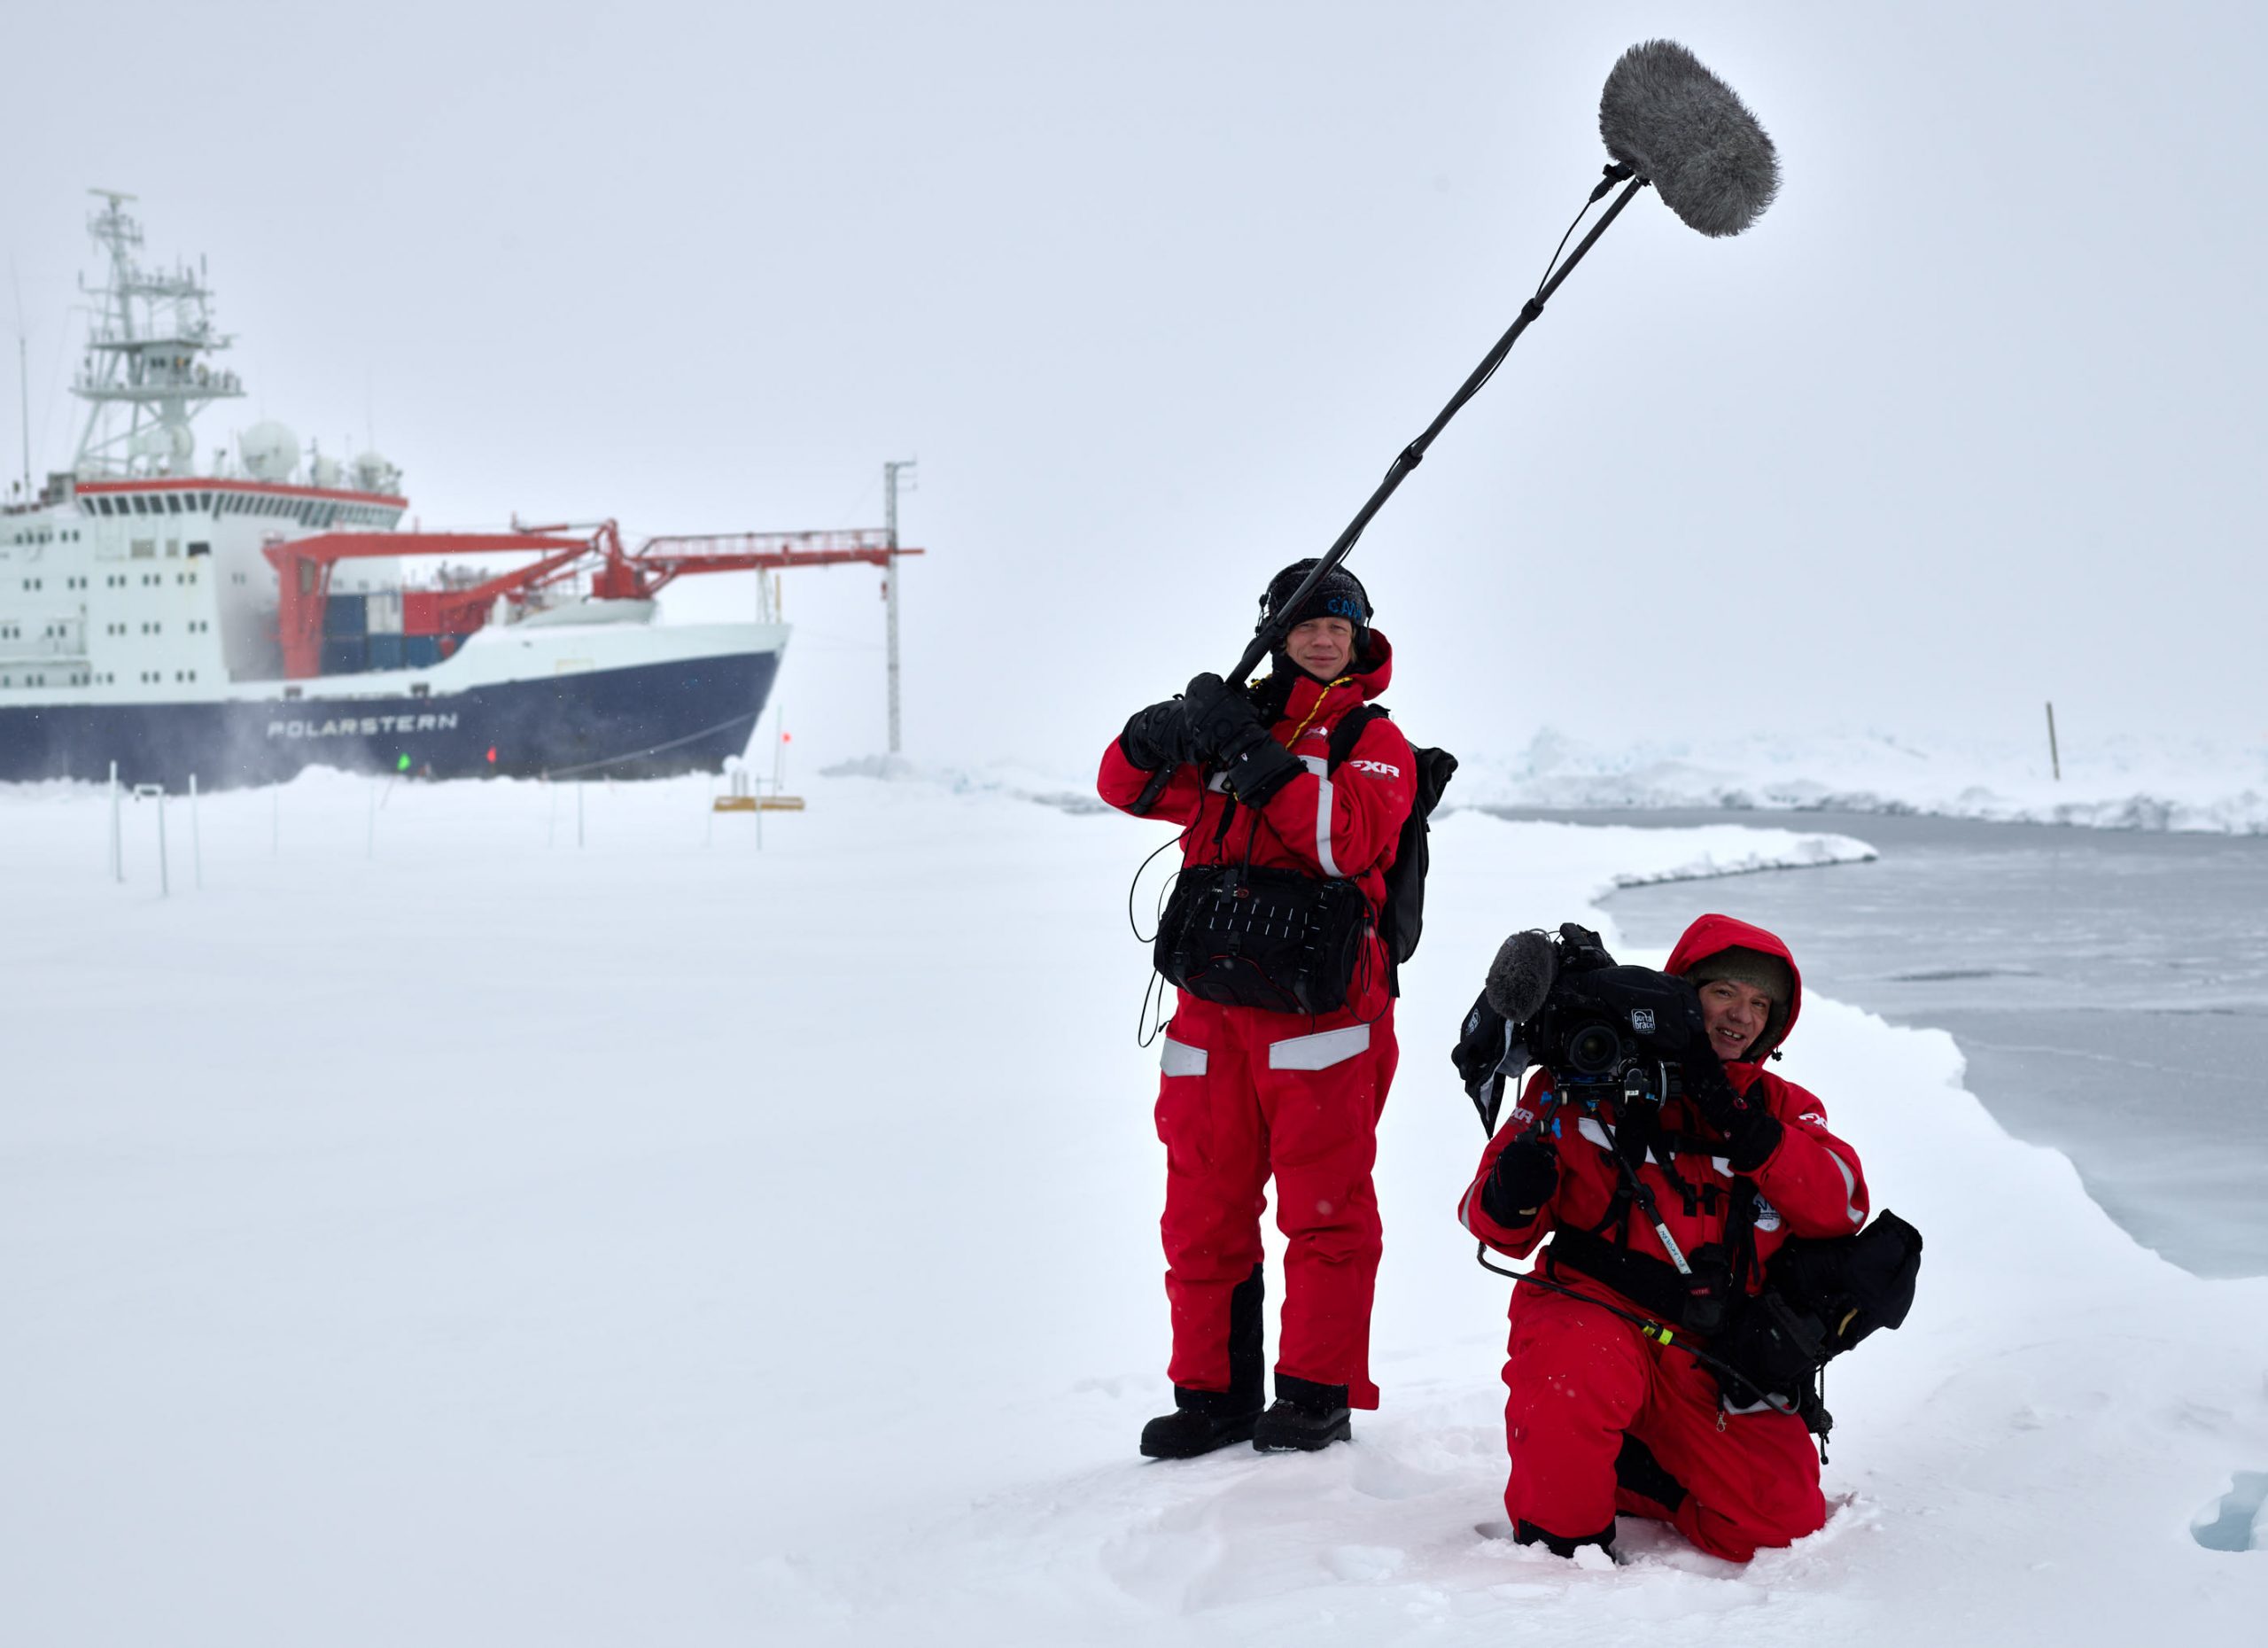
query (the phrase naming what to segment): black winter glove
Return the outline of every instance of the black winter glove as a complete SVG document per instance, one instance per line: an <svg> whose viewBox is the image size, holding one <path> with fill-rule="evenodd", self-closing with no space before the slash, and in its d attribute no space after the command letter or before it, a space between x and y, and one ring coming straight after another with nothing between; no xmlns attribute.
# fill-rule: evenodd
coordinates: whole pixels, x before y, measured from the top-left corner
<svg viewBox="0 0 2268 1648"><path fill-rule="evenodd" d="M1244 693L1231 687L1218 675L1208 673L1193 678L1185 691L1184 704L1196 758L1220 762L1230 790L1245 805L1259 808L1305 768L1303 763L1271 738L1268 724Z"/></svg>
<svg viewBox="0 0 2268 1648"><path fill-rule="evenodd" d="M1182 699L1174 698L1147 706L1130 718L1118 740L1121 750L1135 766L1152 772L1198 759Z"/></svg>
<svg viewBox="0 0 2268 1648"><path fill-rule="evenodd" d="M1499 1154L1481 1190L1481 1207L1492 1221L1511 1228L1530 1223L1557 1189L1558 1170L1556 1150L1548 1141L1532 1135L1518 1139Z"/></svg>
<svg viewBox="0 0 2268 1648"><path fill-rule="evenodd" d="M1707 1123L1726 1138L1728 1163L1736 1172L1747 1173L1760 1166L1777 1147L1783 1131L1783 1124L1764 1108L1760 1081L1757 1084L1755 1102L1738 1095L1725 1075L1720 1061L1705 1053L1688 1060L1682 1068L1684 1091Z"/></svg>
<svg viewBox="0 0 2268 1648"><path fill-rule="evenodd" d="M1292 780L1306 771L1305 764L1265 733L1243 742L1234 751L1223 751L1226 765L1225 780L1231 792L1249 807L1261 808Z"/></svg>
<svg viewBox="0 0 2268 1648"><path fill-rule="evenodd" d="M1225 757L1231 745L1254 734L1266 738L1270 727L1243 692L1228 685L1219 674L1203 673L1190 680L1182 700L1196 758L1209 761Z"/></svg>

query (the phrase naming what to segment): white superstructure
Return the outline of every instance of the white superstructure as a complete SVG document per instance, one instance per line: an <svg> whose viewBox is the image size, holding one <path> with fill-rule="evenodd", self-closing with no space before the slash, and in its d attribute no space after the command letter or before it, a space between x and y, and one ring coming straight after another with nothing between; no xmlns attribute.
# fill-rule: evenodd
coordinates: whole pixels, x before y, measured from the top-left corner
<svg viewBox="0 0 2268 1648"><path fill-rule="evenodd" d="M73 469L50 474L33 496L20 482L0 516L0 704L193 699L215 695L230 681L271 680L282 673L276 632L276 571L260 551L265 542L332 530L391 531L406 510L398 469L374 452L340 462L300 450L288 428L262 421L198 464L194 421L209 404L243 397L240 379L213 359L234 341L216 329L202 268L151 269L141 262L142 229L125 207L133 196L97 190L102 204L88 225L108 265L104 284L85 287L97 307L72 393L89 407ZM335 587L342 592L395 587L401 581L398 562L375 558L345 568Z"/></svg>

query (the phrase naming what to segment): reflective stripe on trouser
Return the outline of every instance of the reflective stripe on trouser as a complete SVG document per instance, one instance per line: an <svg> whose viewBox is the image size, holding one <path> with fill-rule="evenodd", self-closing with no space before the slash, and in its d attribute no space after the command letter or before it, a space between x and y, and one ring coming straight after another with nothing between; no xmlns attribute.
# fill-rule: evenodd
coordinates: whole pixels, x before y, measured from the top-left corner
<svg viewBox="0 0 2268 1648"><path fill-rule="evenodd" d="M1173 1329L1172 1382L1192 1389L1226 1388L1231 1293L1262 1259L1261 1224L1269 1178L1276 1180L1277 1220L1287 1240L1276 1368L1279 1372L1324 1384L1347 1384L1352 1406L1374 1409L1379 1396L1368 1369L1369 1322L1382 1239L1371 1177L1377 1124L1398 1059L1391 1012L1364 1027L1348 1011L1315 1018L1218 1006L1182 994L1167 1033L1155 1121L1169 1159L1166 1204L1161 1224Z"/></svg>
<svg viewBox="0 0 2268 1648"><path fill-rule="evenodd" d="M1511 1473L1504 1499L1509 1517L1571 1538L1596 1533L1619 1513L1660 1516L1660 1506L1617 1489L1615 1463L1625 1433L1638 1438L1688 1492L1671 1520L1695 1545L1713 1555L1744 1562L1759 1548L1783 1546L1821 1528L1826 1520L1816 1453L1801 1419L1773 1411L1720 1419L1715 1383L1689 1356L1644 1341L1634 1327L1590 1303L1522 1287L1513 1301L1509 1357L1504 1370Z"/></svg>

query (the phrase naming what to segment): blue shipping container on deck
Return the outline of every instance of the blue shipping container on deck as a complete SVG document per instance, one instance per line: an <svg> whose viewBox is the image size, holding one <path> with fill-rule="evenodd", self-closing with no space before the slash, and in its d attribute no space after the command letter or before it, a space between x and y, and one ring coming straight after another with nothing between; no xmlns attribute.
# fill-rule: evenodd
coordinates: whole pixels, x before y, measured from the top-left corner
<svg viewBox="0 0 2268 1648"><path fill-rule="evenodd" d="M388 670L404 667L404 637L397 634L372 634L368 640L369 667L373 670Z"/></svg>
<svg viewBox="0 0 2268 1648"><path fill-rule="evenodd" d="M332 594L327 598L324 608L323 632L326 637L359 637L365 634L367 625L366 597L361 595L345 595Z"/></svg>
<svg viewBox="0 0 2268 1648"><path fill-rule="evenodd" d="M437 634L407 634L404 639L404 663L408 667L417 668L431 667L440 661L439 642Z"/></svg>
<svg viewBox="0 0 2268 1648"><path fill-rule="evenodd" d="M360 636L347 637L327 637L322 643L320 672L323 676L360 672L368 668L367 641Z"/></svg>

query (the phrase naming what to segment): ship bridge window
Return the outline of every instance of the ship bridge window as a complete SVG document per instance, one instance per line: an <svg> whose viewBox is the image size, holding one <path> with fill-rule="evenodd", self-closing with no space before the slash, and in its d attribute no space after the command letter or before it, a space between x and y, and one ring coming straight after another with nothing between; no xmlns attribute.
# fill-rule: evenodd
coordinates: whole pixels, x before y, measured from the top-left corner
<svg viewBox="0 0 2268 1648"><path fill-rule="evenodd" d="M147 512L148 505L142 494L130 494L130 501L135 513L141 514Z"/></svg>
<svg viewBox="0 0 2268 1648"><path fill-rule="evenodd" d="M188 546L188 555L192 557L211 555L211 546L209 541L190 541Z"/></svg>
<svg viewBox="0 0 2268 1648"><path fill-rule="evenodd" d="M182 509L179 494L169 492L164 494L168 513L180 513Z"/></svg>

